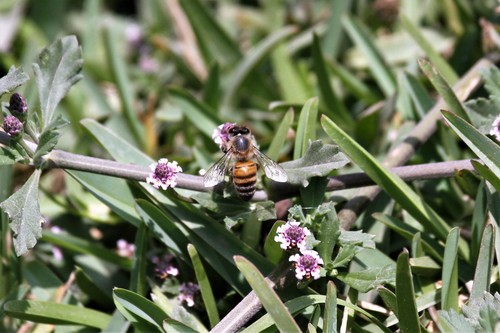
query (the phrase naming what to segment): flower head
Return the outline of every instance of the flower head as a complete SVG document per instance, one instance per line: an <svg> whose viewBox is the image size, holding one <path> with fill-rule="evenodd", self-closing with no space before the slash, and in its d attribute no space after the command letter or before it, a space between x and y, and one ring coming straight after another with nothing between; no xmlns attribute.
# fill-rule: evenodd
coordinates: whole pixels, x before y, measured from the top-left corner
<svg viewBox="0 0 500 333"><path fill-rule="evenodd" d="M498 116L497 116L492 125L492 127L489 133L490 135L494 136L497 141L500 142L500 115Z"/></svg>
<svg viewBox="0 0 500 333"><path fill-rule="evenodd" d="M154 270L155 270L156 276L161 279L164 280L170 276L176 276L179 274L179 270L171 263L174 257L174 256L170 254L166 254L161 257L157 256L154 256L151 260L156 266Z"/></svg>
<svg viewBox="0 0 500 333"><path fill-rule="evenodd" d="M277 234L274 238L275 241L281 243L280 247L285 250L290 250L296 248L302 251L308 249L308 244L307 239L311 234L307 227L300 227L300 223L296 221L291 220L277 228Z"/></svg>
<svg viewBox="0 0 500 333"><path fill-rule="evenodd" d="M233 123L226 122L226 123L220 125L213 131L212 138L216 144L217 144L222 148L229 140L228 132L230 128L237 124Z"/></svg>
<svg viewBox="0 0 500 333"><path fill-rule="evenodd" d="M193 307L195 304L194 297L195 299L195 294L199 291L199 287L197 284L190 282L186 283L182 283L180 287L179 288L180 293L178 296L178 298L181 303L185 302L188 307Z"/></svg>
<svg viewBox="0 0 500 333"><path fill-rule="evenodd" d="M124 239L119 239L117 242L117 249L116 251L118 255L123 257L132 258L134 254L135 250L135 244L131 243L129 243Z"/></svg>
<svg viewBox="0 0 500 333"><path fill-rule="evenodd" d="M18 93L15 93L11 95L9 103L9 109L12 114L16 117L21 120L25 120L27 115L28 110L28 106L26 101L23 96Z"/></svg>
<svg viewBox="0 0 500 333"><path fill-rule="evenodd" d="M166 159L163 158L158 161L158 163L154 163L149 166L152 172L145 180L152 185L157 189L160 187L165 190L169 187L175 187L177 184L177 173L182 172L182 168L178 164L176 161L170 162Z"/></svg>
<svg viewBox="0 0 500 333"><path fill-rule="evenodd" d="M320 266L318 265L323 265L323 261L317 252L313 250L305 250L300 253L290 256L289 261L295 262L295 271L297 280L310 279L319 279L320 275Z"/></svg>
<svg viewBox="0 0 500 333"><path fill-rule="evenodd" d="M8 135L13 138L17 137L22 133L23 129L23 125L21 121L14 116L10 115L5 117L3 124L3 128Z"/></svg>

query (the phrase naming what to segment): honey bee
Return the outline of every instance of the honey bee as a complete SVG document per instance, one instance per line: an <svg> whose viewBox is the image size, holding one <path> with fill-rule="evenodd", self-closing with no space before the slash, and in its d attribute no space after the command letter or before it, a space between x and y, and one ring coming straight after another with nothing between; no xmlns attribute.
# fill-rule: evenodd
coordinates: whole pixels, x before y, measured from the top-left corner
<svg viewBox="0 0 500 333"><path fill-rule="evenodd" d="M250 200L253 196L256 190L257 173L258 165L263 169L266 176L275 181L280 182L287 182L287 175L284 169L256 148L254 138L249 128L244 126L233 125L227 129L227 138L221 141L221 150L225 155L210 168L204 176L204 186L209 187L213 186L221 182L228 171L231 171L232 181L240 197L246 201ZM233 160L235 165L230 167Z"/></svg>

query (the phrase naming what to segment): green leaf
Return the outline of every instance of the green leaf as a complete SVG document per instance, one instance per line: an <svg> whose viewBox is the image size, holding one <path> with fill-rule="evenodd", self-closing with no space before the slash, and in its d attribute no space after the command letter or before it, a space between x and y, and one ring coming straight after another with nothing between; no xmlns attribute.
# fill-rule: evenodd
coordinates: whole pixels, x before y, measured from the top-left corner
<svg viewBox="0 0 500 333"><path fill-rule="evenodd" d="M297 31L297 27L286 26L285 27L278 29L261 41L248 52L239 62L233 71L227 79L227 83L222 102L222 107L227 110L235 107L233 101L237 98L237 93L247 78L251 75L266 56L284 40L292 35Z"/></svg>
<svg viewBox="0 0 500 333"><path fill-rule="evenodd" d="M41 228L41 224L44 220L41 215L38 196L39 182L41 174L41 170L37 169L33 173L20 189L0 204L0 208L8 215L11 222L10 226L14 234L14 246L16 254L19 256L25 253L30 249L35 246L37 239L41 237L42 232Z"/></svg>
<svg viewBox="0 0 500 333"><path fill-rule="evenodd" d="M181 88L169 87L168 91L170 99L172 100L174 104L182 110L183 114L198 130L209 138L211 138L214 129L223 122L219 120L213 115L217 112L211 110L209 106L199 101L193 96L185 90Z"/></svg>
<svg viewBox="0 0 500 333"><path fill-rule="evenodd" d="M174 333L199 333L200 331L193 329L190 327L182 323L182 322L171 319L166 319L163 324L163 329L164 327L165 332Z"/></svg>
<svg viewBox="0 0 500 333"><path fill-rule="evenodd" d="M442 111L443 115L452 128L457 134L469 147L486 165L499 179L500 177L500 146L482 134L462 118L448 111Z"/></svg>
<svg viewBox="0 0 500 333"><path fill-rule="evenodd" d="M286 141L288 132L293 122L294 112L291 107L285 114L271 142L267 151L267 156L273 160L277 160L280 155L280 151Z"/></svg>
<svg viewBox="0 0 500 333"><path fill-rule="evenodd" d="M66 36L56 41L52 44L42 50L39 56L38 62L33 64L33 68L37 83L42 115L42 128L45 129L52 121L55 110L60 101L68 92L72 85L73 85L82 78L81 71L83 62L81 50L77 40L76 36Z"/></svg>
<svg viewBox="0 0 500 333"><path fill-rule="evenodd" d="M134 208L134 197L127 183L124 179L78 171L72 171L66 170L66 172L82 185L86 189L102 202L111 208L111 210L128 222L138 227L141 221Z"/></svg>
<svg viewBox="0 0 500 333"><path fill-rule="evenodd" d="M456 228L451 229L446 241L445 251L443 260L442 279L442 309L445 310L453 309L457 312L459 310L458 299L458 275L457 254L459 235L459 229L455 227Z"/></svg>
<svg viewBox="0 0 500 333"><path fill-rule="evenodd" d="M323 54L319 39L316 34L314 34L312 47L313 67L318 82L317 83L321 96L321 104L324 105L326 112L331 118L338 119L339 124L347 130L354 128L354 122L351 115L348 112L345 106L337 96L332 86L330 76L329 78L327 67L323 58Z"/></svg>
<svg viewBox="0 0 500 333"><path fill-rule="evenodd" d="M483 69L481 73L483 78L485 82L485 87L489 94L490 99L494 101L496 105L500 105L500 69L495 66L490 66Z"/></svg>
<svg viewBox="0 0 500 333"><path fill-rule="evenodd" d="M441 239L445 239L450 228L446 222L429 206L425 203L423 199L419 196L400 178L391 173L386 167L382 166L379 162L332 121L323 115L321 122L325 131L340 147L350 158L359 167L376 183L425 227L436 234ZM461 247L461 254L465 257L468 255L467 244L462 241L460 245Z"/></svg>
<svg viewBox="0 0 500 333"><path fill-rule="evenodd" d="M320 141L313 141L310 144L303 157L296 160L283 163L281 165L286 171L288 178L288 183L305 186L308 186L310 177L323 177L328 175L332 171L340 168L346 165L349 161L336 145L324 144Z"/></svg>
<svg viewBox="0 0 500 333"><path fill-rule="evenodd" d="M168 316L157 305L145 298L135 293L125 289L115 288L113 292L113 297L115 304L120 312L129 320L140 329L143 328L155 328L155 331L159 332L163 332L163 322Z"/></svg>
<svg viewBox="0 0 500 333"><path fill-rule="evenodd" d="M393 95L396 89L396 80L394 75L373 42L374 37L370 35L367 29L358 19L348 16L344 16L341 20L346 31L355 44L368 59L368 63L373 76L386 96L387 97Z"/></svg>
<svg viewBox="0 0 500 333"><path fill-rule="evenodd" d="M81 325L100 329L104 329L108 324L111 318L110 316L102 312L78 306L41 301L28 301L21 300L17 301L10 301L4 305L5 314L11 317L41 323L64 325Z"/></svg>
<svg viewBox="0 0 500 333"><path fill-rule="evenodd" d="M494 257L494 225L488 224L484 229L479 251L478 259L476 265L476 267L470 299L478 299L482 298L485 292L489 292L490 288L492 265Z"/></svg>
<svg viewBox="0 0 500 333"><path fill-rule="evenodd" d="M396 267L393 265L388 265L386 266L367 269L362 271L345 273L347 272L340 272L336 277L353 288L361 292L365 293L376 288L377 287L384 284L394 284L396 280Z"/></svg>
<svg viewBox="0 0 500 333"><path fill-rule="evenodd" d="M67 234L58 234L45 230L43 232L43 240L51 243L60 247L74 251L78 253L87 254L91 255L114 264L123 269L130 270L132 267L132 263L130 259L120 256L113 251L106 248L100 244L96 244L95 242L89 241Z"/></svg>
<svg viewBox="0 0 500 333"><path fill-rule="evenodd" d="M433 276L438 275L441 271L442 267L434 261L431 257L427 256L418 256L420 257L410 258L409 260L412 272L417 275L426 276Z"/></svg>
<svg viewBox="0 0 500 333"><path fill-rule="evenodd" d="M449 109L462 117L467 119L467 114L463 106L459 100L450 86L437 70L428 60L424 59L419 59L418 62L420 67L424 73L431 82L436 90L446 103Z"/></svg>
<svg viewBox="0 0 500 333"><path fill-rule="evenodd" d="M24 158L17 150L11 147L5 146L0 146L0 166L6 165L10 165L23 160Z"/></svg>
<svg viewBox="0 0 500 333"><path fill-rule="evenodd" d="M326 299L325 295L309 295L305 296L301 296L286 302L285 304L291 314L296 314L305 309L316 304L322 304L326 303ZM348 308L360 313L373 323L383 332L392 332L389 329L370 313L359 307L341 299L337 299L338 305ZM266 314L254 323L246 328L242 333L263 332L275 324L270 314Z"/></svg>
<svg viewBox="0 0 500 333"><path fill-rule="evenodd" d="M413 280L408 259L408 252L405 248L402 253L398 257L396 275L396 288L397 310L400 330L404 333L412 333L421 331L417 309L415 301L415 297L413 285Z"/></svg>
<svg viewBox="0 0 500 333"><path fill-rule="evenodd" d="M113 305L111 294L106 292L99 287L83 270L83 269L77 266L75 269L75 276L76 282L81 291L87 295L90 299L96 302L100 305L106 308L111 308Z"/></svg>
<svg viewBox="0 0 500 333"><path fill-rule="evenodd" d="M57 116L51 123L46 126L44 130L41 134L39 138L39 142L33 157L34 162L35 166L42 167L43 169L42 157L51 151L56 145L61 134L58 130L69 124L61 115L57 115Z"/></svg>
<svg viewBox="0 0 500 333"><path fill-rule="evenodd" d="M458 76L453 69L441 56L434 48L432 44L428 42L418 27L413 24L411 20L404 15L400 15L400 21L405 30L409 33L422 49L427 57L437 68L443 75L446 80L451 84L455 84L458 80Z"/></svg>
<svg viewBox="0 0 500 333"><path fill-rule="evenodd" d="M405 89L409 94L412 100L418 114L422 119L427 113L434 105L434 101L429 95L426 91L424 86L416 77L410 74L405 72L402 77L402 84Z"/></svg>
<svg viewBox="0 0 500 333"><path fill-rule="evenodd" d="M322 205L320 209L326 212L320 220L315 222L316 225L319 225L319 229L316 236L320 243L317 247L318 253L323 260L326 266L330 263L334 248L340 235L340 226L339 222L333 202L329 202Z"/></svg>
<svg viewBox="0 0 500 333"><path fill-rule="evenodd" d="M149 245L151 240L149 236L148 229L145 224L146 223L141 223L138 228L134 243L135 247L134 254L133 266L131 272L130 289L135 292L143 296L146 295L146 268L149 261L148 256Z"/></svg>
<svg viewBox="0 0 500 333"><path fill-rule="evenodd" d="M295 141L294 152L293 156L295 160L303 157L310 143L310 141L314 141L316 137L316 129L318 109L318 99L314 97L309 99L304 105L300 113L300 114L297 126Z"/></svg>
<svg viewBox="0 0 500 333"><path fill-rule="evenodd" d="M203 103L209 106L211 111L216 111L219 107L219 102L221 93L220 78L220 66L215 62L211 67L204 85L203 92Z"/></svg>
<svg viewBox="0 0 500 333"><path fill-rule="evenodd" d="M332 281L328 281L327 286L327 291L325 303L325 307L323 317L323 332L330 332L334 333L337 332L337 290L335 285Z"/></svg>
<svg viewBox="0 0 500 333"><path fill-rule="evenodd" d="M281 260L284 257L285 253L281 248L279 243L274 240L275 235L276 237L277 228L284 224L286 221L276 221L273 225L266 238L264 244L264 248L263 248L265 256L273 263L277 265Z"/></svg>
<svg viewBox="0 0 500 333"><path fill-rule="evenodd" d="M352 245L348 245L340 248L338 253L334 260L332 262L332 266L333 268L346 267L351 261L357 253L358 252L356 246Z"/></svg>
<svg viewBox="0 0 500 333"><path fill-rule="evenodd" d="M236 255L234 259L238 268L243 274L257 296L261 302L263 306L273 319L278 329L282 332L302 332L287 308L276 293L267 283L262 275L252 263L243 257Z"/></svg>
<svg viewBox="0 0 500 333"><path fill-rule="evenodd" d="M215 59L225 67L234 63L240 59L241 53L236 43L230 38L226 32L220 25L214 14L210 10L208 6L203 5L201 1L197 0L190 1L181 1L180 4L190 22L191 27L193 28L196 34L198 42L203 45L202 47L210 50L211 54L211 58Z"/></svg>
<svg viewBox="0 0 500 333"><path fill-rule="evenodd" d="M116 84L122 105L123 112L128 126L136 142L138 143L139 147L143 147L145 143L144 134L144 130L135 110L134 105L134 92L132 88L132 84L127 75L127 67L119 51L118 42L119 40L116 29L113 25L109 25L104 28L104 44L106 48L106 53L108 65L111 70L114 80Z"/></svg>
<svg viewBox="0 0 500 333"><path fill-rule="evenodd" d="M195 247L191 243L188 246L188 251L192 262L196 277L196 280L199 286L204 305L207 312L209 319L211 327L214 327L220 320L219 314L217 309L217 305L213 294L211 285L207 275L200 257Z"/></svg>
<svg viewBox="0 0 500 333"><path fill-rule="evenodd" d="M393 291L392 291L385 287L381 286L377 288L378 295L379 294L387 308L389 310L395 313L396 317L398 314L397 304L397 300L396 296Z"/></svg>
<svg viewBox="0 0 500 333"><path fill-rule="evenodd" d="M13 92L13 90L20 86L29 80L29 76L24 72L22 68L16 68L13 66L11 66L7 74L0 79L0 97L5 94Z"/></svg>

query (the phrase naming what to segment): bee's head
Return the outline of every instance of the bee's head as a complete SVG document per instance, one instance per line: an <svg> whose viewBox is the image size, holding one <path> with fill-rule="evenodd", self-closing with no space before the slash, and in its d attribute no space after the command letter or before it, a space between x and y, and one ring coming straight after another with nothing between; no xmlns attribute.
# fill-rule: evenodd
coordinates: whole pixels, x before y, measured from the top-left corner
<svg viewBox="0 0 500 333"><path fill-rule="evenodd" d="M230 137L234 137L240 135L246 135L250 134L250 131L248 127L235 125L228 130L228 133Z"/></svg>

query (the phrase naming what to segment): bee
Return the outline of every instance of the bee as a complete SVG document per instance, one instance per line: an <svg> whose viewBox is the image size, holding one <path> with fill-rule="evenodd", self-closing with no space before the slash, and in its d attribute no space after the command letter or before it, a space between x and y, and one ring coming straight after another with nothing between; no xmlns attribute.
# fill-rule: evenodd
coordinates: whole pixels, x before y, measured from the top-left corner
<svg viewBox="0 0 500 333"><path fill-rule="evenodd" d="M209 169L204 176L204 186L209 187L213 186L221 182L228 171L231 171L232 181L236 190L241 198L246 201L250 200L253 196L256 190L258 164L263 169L266 176L275 181L280 182L287 182L287 175L284 169L256 148L254 138L249 128L244 126L233 125L227 129L227 138L222 140L221 147L224 156ZM232 160L235 163L230 168Z"/></svg>

